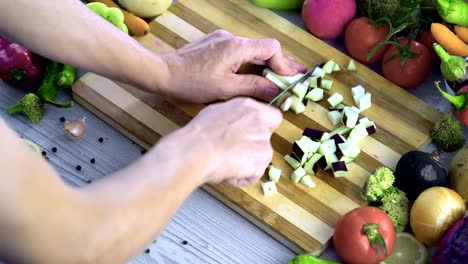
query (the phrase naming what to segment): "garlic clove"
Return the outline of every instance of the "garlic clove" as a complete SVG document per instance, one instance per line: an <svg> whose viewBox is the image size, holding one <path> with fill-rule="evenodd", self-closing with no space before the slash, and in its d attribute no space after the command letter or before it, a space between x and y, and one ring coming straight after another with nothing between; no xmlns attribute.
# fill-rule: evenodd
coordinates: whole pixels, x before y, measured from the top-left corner
<svg viewBox="0 0 468 264"><path fill-rule="evenodd" d="M83 117L83 118L75 120L70 121L66 121L64 125L64 131L72 138L77 139L82 137L85 131L86 127L86 117Z"/></svg>

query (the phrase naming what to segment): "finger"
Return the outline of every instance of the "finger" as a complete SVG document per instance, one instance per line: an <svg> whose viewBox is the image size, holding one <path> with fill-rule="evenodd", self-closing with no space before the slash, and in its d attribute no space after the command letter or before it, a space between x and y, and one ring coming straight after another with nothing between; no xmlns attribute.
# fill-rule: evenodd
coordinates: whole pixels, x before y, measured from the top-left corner
<svg viewBox="0 0 468 264"><path fill-rule="evenodd" d="M250 177L248 178L243 178L238 180L236 184L237 184L237 186L241 187L250 185L258 181L260 179L257 177Z"/></svg>
<svg viewBox="0 0 468 264"><path fill-rule="evenodd" d="M289 66L287 62L288 60L283 56L280 43L274 39L251 39L243 38L241 42L241 49L244 54L244 63L247 62L256 60L263 61L267 61L268 66L274 71L279 74L288 76L296 74L297 70Z"/></svg>
<svg viewBox="0 0 468 264"><path fill-rule="evenodd" d="M235 96L241 96L254 97L266 101L272 100L275 96L279 94L280 90L274 83L265 78L261 76L249 74L237 74L233 75L233 79L230 86L226 92L226 96L229 98Z"/></svg>
<svg viewBox="0 0 468 264"><path fill-rule="evenodd" d="M238 182L238 179L232 178L230 179L228 179L223 182L226 184L232 186L237 186Z"/></svg>

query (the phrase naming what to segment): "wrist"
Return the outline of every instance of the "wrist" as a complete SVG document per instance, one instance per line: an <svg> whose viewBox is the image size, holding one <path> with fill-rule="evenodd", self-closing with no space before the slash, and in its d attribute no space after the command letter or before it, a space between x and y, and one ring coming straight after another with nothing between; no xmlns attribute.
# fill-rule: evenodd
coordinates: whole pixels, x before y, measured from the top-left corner
<svg viewBox="0 0 468 264"><path fill-rule="evenodd" d="M153 93L162 94L166 94L169 88L169 84L171 77L170 69L166 60L162 56L148 51L149 55L145 57L149 59L148 60L145 66L146 71L143 77L145 78L140 78L141 83L140 85L145 91Z"/></svg>

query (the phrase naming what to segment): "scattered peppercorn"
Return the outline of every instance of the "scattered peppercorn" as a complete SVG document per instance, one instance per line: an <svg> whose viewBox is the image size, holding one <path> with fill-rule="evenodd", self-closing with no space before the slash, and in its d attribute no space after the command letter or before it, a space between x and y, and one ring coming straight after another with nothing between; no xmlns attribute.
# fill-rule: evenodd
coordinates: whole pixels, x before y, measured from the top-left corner
<svg viewBox="0 0 468 264"><path fill-rule="evenodd" d="M57 152L57 148L55 147L53 147L52 150L54 153Z"/></svg>
<svg viewBox="0 0 468 264"><path fill-rule="evenodd" d="M185 240L181 243L184 245L187 245L188 243L189 242Z"/></svg>
<svg viewBox="0 0 468 264"><path fill-rule="evenodd" d="M60 122L63 122L61 123L65 122L66 119L64 117L60 117Z"/></svg>
<svg viewBox="0 0 468 264"><path fill-rule="evenodd" d="M146 151L147 150L143 149L140 151L142 155L146 153Z"/></svg>
<svg viewBox="0 0 468 264"><path fill-rule="evenodd" d="M76 170L81 171L81 168L83 168L79 165L77 165L76 168Z"/></svg>
<svg viewBox="0 0 468 264"><path fill-rule="evenodd" d="M101 136L98 140L100 140L98 141L102 143L104 140Z"/></svg>
<svg viewBox="0 0 468 264"><path fill-rule="evenodd" d="M92 183L92 180L87 180L86 183L88 184Z"/></svg>
<svg viewBox="0 0 468 264"><path fill-rule="evenodd" d="M49 157L46 156L45 158L48 162L49 161Z"/></svg>
<svg viewBox="0 0 468 264"><path fill-rule="evenodd" d="M41 155L45 157L47 154L48 153L44 151L40 152L43 154Z"/></svg>
<svg viewBox="0 0 468 264"><path fill-rule="evenodd" d="M150 253L150 249L148 247L145 251L146 254L149 254Z"/></svg>
<svg viewBox="0 0 468 264"><path fill-rule="evenodd" d="M89 161L93 164L95 163L95 158L93 158Z"/></svg>

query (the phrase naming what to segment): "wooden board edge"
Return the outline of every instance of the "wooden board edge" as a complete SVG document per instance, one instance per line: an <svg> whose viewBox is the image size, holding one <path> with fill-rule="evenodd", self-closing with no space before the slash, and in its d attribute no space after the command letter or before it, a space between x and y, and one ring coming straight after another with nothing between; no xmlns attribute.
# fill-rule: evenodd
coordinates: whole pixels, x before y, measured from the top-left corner
<svg viewBox="0 0 468 264"><path fill-rule="evenodd" d="M304 253L304 250L297 245L293 243L265 224L261 222L245 210L231 201L227 199L216 190L213 186L207 185L203 185L201 188L233 210L256 226L279 242L292 251L297 254ZM318 250L313 252L307 252L310 254L315 256L319 256L328 248L331 243L331 239Z"/></svg>

